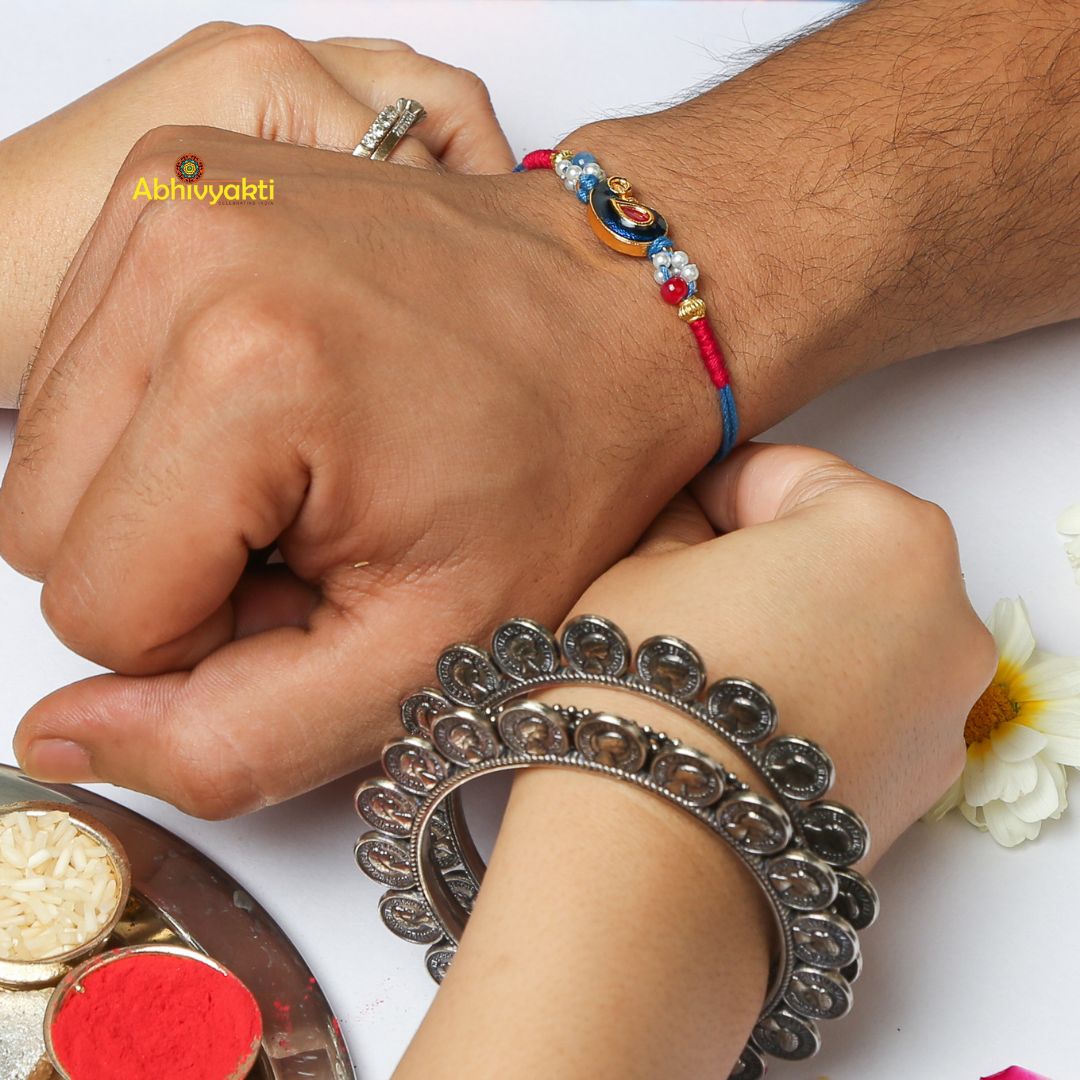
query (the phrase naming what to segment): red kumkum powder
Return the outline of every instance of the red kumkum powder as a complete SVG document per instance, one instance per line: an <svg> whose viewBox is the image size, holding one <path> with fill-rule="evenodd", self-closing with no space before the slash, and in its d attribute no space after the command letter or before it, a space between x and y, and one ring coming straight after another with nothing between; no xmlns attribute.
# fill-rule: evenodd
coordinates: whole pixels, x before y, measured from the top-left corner
<svg viewBox="0 0 1080 1080"><path fill-rule="evenodd" d="M81 981L84 992L70 992L51 1025L53 1051L72 1080L237 1080L241 1066L261 1036L262 1024L258 1006L249 990L235 976L226 975L195 959L148 953L119 959L89 973Z"/></svg>

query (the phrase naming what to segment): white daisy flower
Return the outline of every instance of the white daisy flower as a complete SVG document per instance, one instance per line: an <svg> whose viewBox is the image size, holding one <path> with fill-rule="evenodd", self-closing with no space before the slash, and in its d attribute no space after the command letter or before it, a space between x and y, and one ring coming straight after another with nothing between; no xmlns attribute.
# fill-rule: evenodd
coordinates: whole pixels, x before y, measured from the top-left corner
<svg viewBox="0 0 1080 1080"><path fill-rule="evenodd" d="M1038 651L1023 600L1000 599L987 623L999 651L997 675L969 713L964 732L968 756L962 775L926 817L935 821L956 806L970 821L1007 848L1037 837L1043 820L1058 818L1067 805L1065 766L1080 767L1080 658L1059 657Z"/></svg>

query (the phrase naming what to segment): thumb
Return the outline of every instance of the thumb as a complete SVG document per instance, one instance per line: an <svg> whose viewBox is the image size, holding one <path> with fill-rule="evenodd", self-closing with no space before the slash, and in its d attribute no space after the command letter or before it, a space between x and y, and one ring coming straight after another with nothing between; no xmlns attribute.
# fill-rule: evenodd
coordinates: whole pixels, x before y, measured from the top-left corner
<svg viewBox="0 0 1080 1080"><path fill-rule="evenodd" d="M868 485L899 493L898 489L865 473L828 452L812 448L751 442L743 445L722 463L704 470L690 485L690 489L711 525L719 532L728 532L782 518L820 496L856 485Z"/></svg>

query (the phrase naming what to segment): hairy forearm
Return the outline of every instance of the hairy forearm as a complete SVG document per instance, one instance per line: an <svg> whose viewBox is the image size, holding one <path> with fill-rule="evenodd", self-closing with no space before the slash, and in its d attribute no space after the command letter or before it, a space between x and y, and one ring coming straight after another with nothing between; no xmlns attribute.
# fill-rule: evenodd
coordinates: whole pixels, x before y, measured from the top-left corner
<svg viewBox="0 0 1080 1080"><path fill-rule="evenodd" d="M984 340L1080 314L1080 190L1073 184L1080 162L1080 4L1018 0L968 0L944 6L936 0L871 0L850 14L688 103L650 116L601 123L574 134L565 145L588 146L608 169L632 177L638 197L662 210L673 225L673 239L702 266L702 291L728 353L747 435L761 431L825 389L857 373L935 349Z"/></svg>

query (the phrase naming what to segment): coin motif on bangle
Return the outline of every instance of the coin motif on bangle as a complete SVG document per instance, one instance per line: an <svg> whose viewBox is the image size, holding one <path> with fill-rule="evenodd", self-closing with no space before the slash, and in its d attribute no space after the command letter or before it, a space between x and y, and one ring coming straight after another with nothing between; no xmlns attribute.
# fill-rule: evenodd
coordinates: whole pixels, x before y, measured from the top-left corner
<svg viewBox="0 0 1080 1080"><path fill-rule="evenodd" d="M855 930L861 932L873 924L877 917L880 906L880 902L876 889L865 877L853 870L845 868L837 870L838 894L832 908L834 912L847 920Z"/></svg>
<svg viewBox="0 0 1080 1080"><path fill-rule="evenodd" d="M792 1061L804 1060L816 1054L820 1048L820 1037L816 1027L811 1020L801 1018L787 1009L779 1008L758 1023L753 1032L753 1037L758 1046L767 1053L781 1060Z"/></svg>
<svg viewBox="0 0 1080 1080"><path fill-rule="evenodd" d="M834 778L834 768L831 759L818 745L809 740L794 736L784 736L773 739L764 749L763 766L770 779L785 796L802 801L808 801L821 798L832 785Z"/></svg>
<svg viewBox="0 0 1080 1080"><path fill-rule="evenodd" d="M431 858L439 869L447 869L462 863L462 857L458 848L454 831L450 823L445 803L431 815L428 831Z"/></svg>
<svg viewBox="0 0 1080 1080"><path fill-rule="evenodd" d="M693 699L705 685L705 666L697 652L685 642L673 637L658 636L650 638L641 644L636 654L635 665L638 676L644 682L682 701Z"/></svg>
<svg viewBox="0 0 1080 1080"><path fill-rule="evenodd" d="M440 713L448 710L452 707L449 701L436 691L429 688L423 688L402 701L400 706L403 725L410 735L427 737L430 732L430 725L433 718Z"/></svg>
<svg viewBox="0 0 1080 1080"><path fill-rule="evenodd" d="M799 825L811 850L833 866L850 866L865 857L869 849L869 831L860 816L848 808L834 802L823 801L810 806L799 815Z"/></svg>
<svg viewBox="0 0 1080 1080"><path fill-rule="evenodd" d="M716 764L704 754L687 747L679 747L659 752L653 759L650 769L650 774L657 785L695 807L710 806L722 797L725 783L723 774Z"/></svg>
<svg viewBox="0 0 1080 1080"><path fill-rule="evenodd" d="M358 789L355 800L358 813L373 828L392 836L405 837L409 835L418 807L413 797L386 779L378 778L364 782Z"/></svg>
<svg viewBox="0 0 1080 1080"><path fill-rule="evenodd" d="M471 874L465 870L458 870L444 875L444 880L451 893L464 910L471 913L477 895L479 890L479 886Z"/></svg>
<svg viewBox="0 0 1080 1080"><path fill-rule="evenodd" d="M416 884L407 848L376 832L364 834L357 843L354 853L358 865L368 877L382 884L395 889L410 889Z"/></svg>
<svg viewBox="0 0 1080 1080"><path fill-rule="evenodd" d="M752 1047L748 1045L743 1051L730 1074L728 1080L762 1080L766 1072L765 1063L760 1054Z"/></svg>
<svg viewBox="0 0 1080 1080"><path fill-rule="evenodd" d="M437 718L432 725L432 739L443 754L458 765L469 766L498 756L500 748L493 726L487 718L465 708L458 708Z"/></svg>
<svg viewBox="0 0 1080 1080"><path fill-rule="evenodd" d="M638 725L632 721L604 713L595 713L580 721L574 733L575 747L587 761L635 774L643 767L648 755L646 737Z"/></svg>
<svg viewBox="0 0 1080 1080"><path fill-rule="evenodd" d="M429 948L425 956L425 963L429 974L435 982L441 984L448 970L456 952L456 948L452 944L442 941L436 943Z"/></svg>
<svg viewBox="0 0 1080 1080"><path fill-rule="evenodd" d="M512 678L522 680L556 672L559 665L560 653L557 641L547 628L531 620L520 618L509 621L498 628L493 636L492 651L496 662L505 674Z"/></svg>
<svg viewBox="0 0 1080 1080"><path fill-rule="evenodd" d="M777 725L777 711L774 703L766 692L749 680L729 678L718 681L711 686L706 697L706 711L712 724L721 728L737 741L747 744L756 743L772 735Z"/></svg>
<svg viewBox="0 0 1080 1080"><path fill-rule="evenodd" d="M849 984L852 984L861 976L863 963L861 951L851 963L844 967L839 969L839 973L844 977Z"/></svg>
<svg viewBox="0 0 1080 1080"><path fill-rule="evenodd" d="M629 643L620 629L609 621L598 616L582 615L572 620L565 629L562 636L562 649L569 666L580 673L618 678L627 670L631 653Z"/></svg>
<svg viewBox="0 0 1080 1080"><path fill-rule="evenodd" d="M860 953L856 934L845 920L828 912L814 912L799 915L791 924L795 955L806 963L825 968L843 969L853 962Z"/></svg>
<svg viewBox="0 0 1080 1080"><path fill-rule="evenodd" d="M400 786L411 792L422 795L436 786L446 778L448 770L445 762L426 739L412 736L389 743L384 749L382 759L384 769Z"/></svg>
<svg viewBox="0 0 1080 1080"><path fill-rule="evenodd" d="M501 678L492 659L486 651L468 643L452 645L442 652L437 663L437 676L445 692L454 702L466 706L477 705L500 686Z"/></svg>
<svg viewBox="0 0 1080 1080"><path fill-rule="evenodd" d="M814 1019L836 1019L845 1015L850 1010L853 999L851 989L845 978L838 973L804 966L794 969L785 999L790 1008L800 1015Z"/></svg>
<svg viewBox="0 0 1080 1080"><path fill-rule="evenodd" d="M717 811L717 827L731 837L741 850L757 855L771 855L782 851L792 838L792 825L785 811L770 799L747 791L729 799Z"/></svg>
<svg viewBox="0 0 1080 1080"><path fill-rule="evenodd" d="M834 901L837 891L836 875L832 868L817 858L799 851L795 851L775 857L770 862L766 871L768 880L786 906L803 911L818 911L827 907Z"/></svg>
<svg viewBox="0 0 1080 1080"><path fill-rule="evenodd" d="M399 937L417 944L426 944L434 942L443 936L443 930L429 908L423 894L390 892L384 895L379 902L380 915L389 929Z"/></svg>
<svg viewBox="0 0 1080 1080"><path fill-rule="evenodd" d="M562 756L568 752L570 744L566 720L555 710L537 701L527 701L504 708L498 717L498 728L503 741L512 752L535 757L550 755Z"/></svg>

